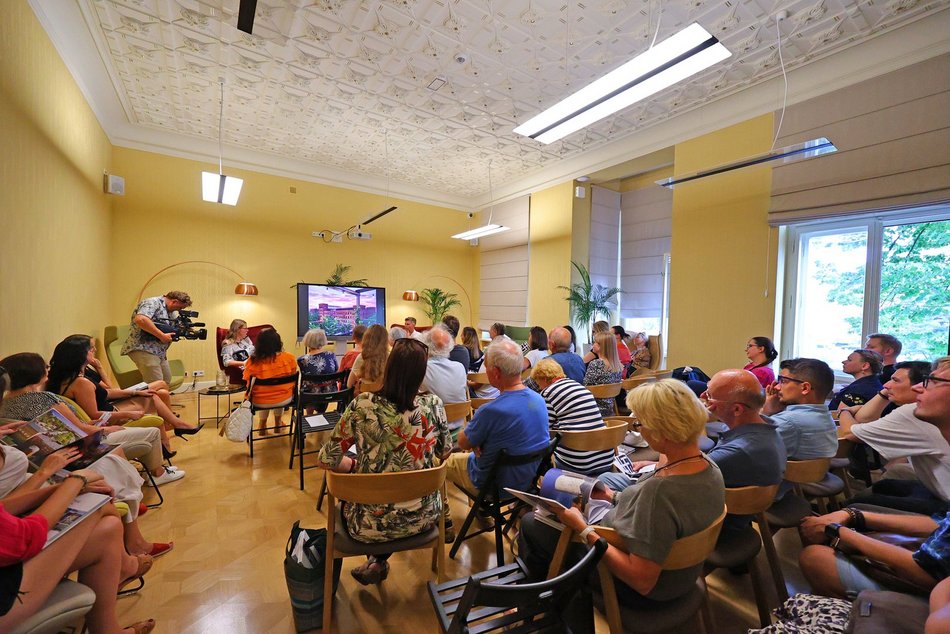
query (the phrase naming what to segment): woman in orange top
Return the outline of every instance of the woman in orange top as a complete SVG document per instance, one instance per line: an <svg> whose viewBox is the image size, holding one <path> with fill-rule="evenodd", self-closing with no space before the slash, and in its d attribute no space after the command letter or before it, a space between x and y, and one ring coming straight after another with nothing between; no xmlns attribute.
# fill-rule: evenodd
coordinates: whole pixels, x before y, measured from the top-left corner
<svg viewBox="0 0 950 634"><path fill-rule="evenodd" d="M259 332L254 352L246 363L243 378L249 384L252 377L263 379L293 375L298 372L297 360L292 354L283 351L282 340L276 330L269 328ZM277 385L263 385L254 387L252 403L256 405L272 405L285 402L290 406L293 395L294 383L288 383ZM283 408L273 409L274 415L275 433L281 433ZM264 410L259 413L259 425L258 430L261 435L266 435L266 424L269 410Z"/></svg>

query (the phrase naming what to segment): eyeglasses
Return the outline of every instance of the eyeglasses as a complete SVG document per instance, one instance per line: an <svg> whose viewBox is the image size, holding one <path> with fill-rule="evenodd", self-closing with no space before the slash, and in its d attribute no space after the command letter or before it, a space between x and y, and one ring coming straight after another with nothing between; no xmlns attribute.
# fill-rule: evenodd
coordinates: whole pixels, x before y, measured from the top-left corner
<svg viewBox="0 0 950 634"><path fill-rule="evenodd" d="M944 383L950 383L950 379L938 377L931 374L923 377L922 381L922 385L925 390L931 382Z"/></svg>
<svg viewBox="0 0 950 634"><path fill-rule="evenodd" d="M637 420L635 420L628 423L628 427L634 429L639 429L643 427L643 423Z"/></svg>
<svg viewBox="0 0 950 634"><path fill-rule="evenodd" d="M755 347L764 347L757 344L751 343L745 346L745 349L747 349Z"/></svg>
<svg viewBox="0 0 950 634"><path fill-rule="evenodd" d="M731 403L738 404L750 409L753 407L744 402L740 401L725 399L718 399L713 397L708 394L708 391L705 391L700 394L699 398L703 401L708 402Z"/></svg>
<svg viewBox="0 0 950 634"><path fill-rule="evenodd" d="M404 337L396 340L393 344L393 349L399 344L403 344L403 343L421 346L421 347L427 354L428 350L428 346L423 342L417 339L410 337Z"/></svg>
<svg viewBox="0 0 950 634"><path fill-rule="evenodd" d="M807 383L808 381L797 379L789 376L781 375L777 377L777 381L779 384L791 382L802 384Z"/></svg>

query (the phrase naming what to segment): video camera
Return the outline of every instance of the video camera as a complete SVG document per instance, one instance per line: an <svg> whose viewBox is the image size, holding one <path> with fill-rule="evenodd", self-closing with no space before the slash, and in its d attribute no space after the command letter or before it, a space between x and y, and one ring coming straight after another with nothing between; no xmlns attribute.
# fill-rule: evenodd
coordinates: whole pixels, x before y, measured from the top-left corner
<svg viewBox="0 0 950 634"><path fill-rule="evenodd" d="M192 318L198 317L198 311L180 310L176 319L163 319L157 318L153 320L157 328L163 332L172 335L172 341L177 341L182 338L189 340L206 340L208 333L204 323L198 322L193 322Z"/></svg>

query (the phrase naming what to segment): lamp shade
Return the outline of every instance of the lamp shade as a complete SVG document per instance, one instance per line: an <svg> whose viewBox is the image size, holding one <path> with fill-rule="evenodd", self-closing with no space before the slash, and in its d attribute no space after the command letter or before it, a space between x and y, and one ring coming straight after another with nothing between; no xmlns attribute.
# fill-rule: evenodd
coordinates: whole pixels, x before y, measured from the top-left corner
<svg viewBox="0 0 950 634"><path fill-rule="evenodd" d="M407 290L403 293L402 297L404 301L419 301L419 295L417 291L411 290Z"/></svg>
<svg viewBox="0 0 950 634"><path fill-rule="evenodd" d="M236 286L234 291L236 295L249 296L254 296L258 295L258 289L256 285L250 282L242 281Z"/></svg>

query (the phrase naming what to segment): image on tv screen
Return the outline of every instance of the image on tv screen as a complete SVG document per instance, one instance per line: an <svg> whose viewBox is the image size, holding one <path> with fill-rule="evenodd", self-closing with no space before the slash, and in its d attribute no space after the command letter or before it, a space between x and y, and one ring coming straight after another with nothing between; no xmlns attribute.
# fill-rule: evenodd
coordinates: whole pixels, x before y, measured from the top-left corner
<svg viewBox="0 0 950 634"><path fill-rule="evenodd" d="M370 287L338 287L319 285L306 285L306 319L307 329L322 328L329 337L351 335L355 326L360 323L367 326L378 324L385 326L385 289Z"/></svg>

